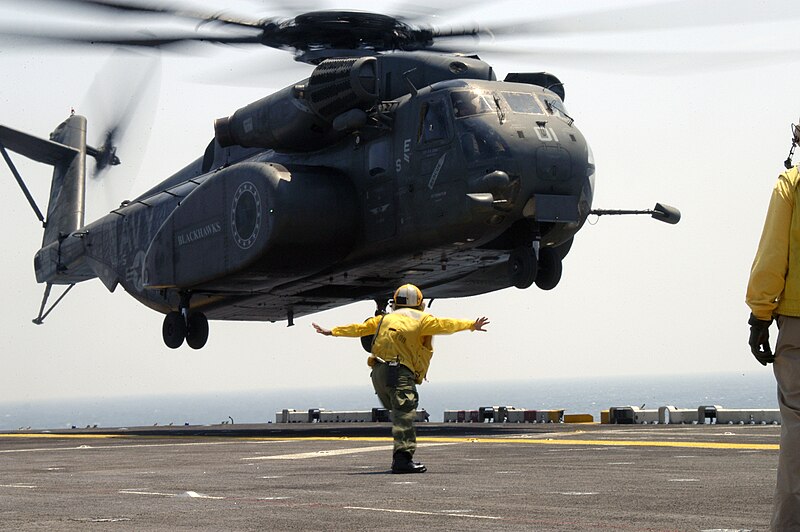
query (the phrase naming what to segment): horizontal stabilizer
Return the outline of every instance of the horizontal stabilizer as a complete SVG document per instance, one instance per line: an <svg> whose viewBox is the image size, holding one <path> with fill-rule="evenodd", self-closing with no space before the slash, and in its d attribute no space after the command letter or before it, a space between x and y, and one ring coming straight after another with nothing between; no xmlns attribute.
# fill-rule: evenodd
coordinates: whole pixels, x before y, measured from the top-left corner
<svg viewBox="0 0 800 532"><path fill-rule="evenodd" d="M80 153L77 149L67 146L63 144L35 136L4 126L0 126L0 142L7 149L25 156L35 161L55 166L60 163L70 160Z"/></svg>

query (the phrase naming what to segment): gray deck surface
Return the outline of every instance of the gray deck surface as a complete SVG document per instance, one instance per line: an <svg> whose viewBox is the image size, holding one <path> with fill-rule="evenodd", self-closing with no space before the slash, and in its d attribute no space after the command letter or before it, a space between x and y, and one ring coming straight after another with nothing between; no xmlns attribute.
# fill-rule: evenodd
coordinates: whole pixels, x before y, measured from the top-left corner
<svg viewBox="0 0 800 532"><path fill-rule="evenodd" d="M422 475L390 475L391 446L390 424L366 424L228 425L197 427L53 431L0 434L0 530L623 530L765 530L768 525L776 472L780 427L757 425L447 424L427 423L418 425L419 448L415 458L429 466Z"/></svg>

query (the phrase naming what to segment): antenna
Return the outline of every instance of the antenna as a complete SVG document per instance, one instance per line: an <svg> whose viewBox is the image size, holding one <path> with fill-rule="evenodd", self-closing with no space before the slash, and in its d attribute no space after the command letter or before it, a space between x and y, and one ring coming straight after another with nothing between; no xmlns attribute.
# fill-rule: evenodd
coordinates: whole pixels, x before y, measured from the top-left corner
<svg viewBox="0 0 800 532"><path fill-rule="evenodd" d="M418 89L414 85L410 78L411 73L418 69L415 67L403 73L403 78L408 86L412 97L416 97L418 93Z"/></svg>

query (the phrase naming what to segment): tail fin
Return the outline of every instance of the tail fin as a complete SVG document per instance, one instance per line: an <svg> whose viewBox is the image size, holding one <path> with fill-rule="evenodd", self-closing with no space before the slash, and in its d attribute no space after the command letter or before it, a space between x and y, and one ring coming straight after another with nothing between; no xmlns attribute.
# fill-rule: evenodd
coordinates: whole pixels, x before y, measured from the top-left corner
<svg viewBox="0 0 800 532"><path fill-rule="evenodd" d="M37 161L53 166L53 172L42 247L33 259L37 281L52 284L70 284L93 277L94 273L84 272L78 267L82 261L82 247L74 243L65 241L66 236L78 231L84 224L86 157L86 118L73 114L57 127L48 140L0 125L0 150L40 219L41 215L22 180L6 153L5 148Z"/></svg>
<svg viewBox="0 0 800 532"><path fill-rule="evenodd" d="M57 241L60 235L70 234L84 225L85 192L86 119L78 115L72 115L55 129L48 140L30 135L4 126L0 126L0 143L6 148L34 160L54 167L42 247Z"/></svg>
<svg viewBox="0 0 800 532"><path fill-rule="evenodd" d="M51 141L76 149L73 157L65 157L54 165L42 247L58 240L60 236L70 234L84 225L85 198L86 150L86 120L83 116L73 115L60 124L50 136Z"/></svg>

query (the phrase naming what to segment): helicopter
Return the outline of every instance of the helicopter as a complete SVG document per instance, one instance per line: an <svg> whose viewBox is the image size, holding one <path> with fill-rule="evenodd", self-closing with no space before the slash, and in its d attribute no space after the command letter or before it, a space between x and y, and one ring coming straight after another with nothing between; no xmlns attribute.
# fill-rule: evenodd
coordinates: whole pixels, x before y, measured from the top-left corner
<svg viewBox="0 0 800 532"><path fill-rule="evenodd" d="M509 288L555 289L575 237L590 215L645 214L674 225L681 218L678 209L659 203L651 210L610 211L592 208L596 170L591 148L564 104L566 96L563 82L548 72L513 72L499 80L490 64L445 42L486 33L479 28L439 30L383 14L338 10L309 12L287 19L251 19L106 0L71 0L84 7L116 11L132 11L237 29L230 35L51 36L53 40L133 47L168 47L187 41L261 45L293 52L296 60L314 66L310 76L214 121L213 136L203 153L181 170L92 223L85 223L86 156L94 157L102 168L119 163L113 134L98 148L87 145L87 119L72 113L46 139L0 125L0 151L44 227L42 246L33 259L37 281L46 287L36 324L40 324L75 284L97 278L112 292L119 286L142 304L165 315L161 334L167 347L203 348L209 336L209 320L283 321L364 300L374 300L380 313L397 285L413 282L431 299L467 297ZM39 210L6 151L10 150L54 168L46 216ZM66 286L66 291L45 311L53 285Z"/></svg>

